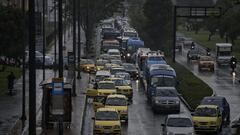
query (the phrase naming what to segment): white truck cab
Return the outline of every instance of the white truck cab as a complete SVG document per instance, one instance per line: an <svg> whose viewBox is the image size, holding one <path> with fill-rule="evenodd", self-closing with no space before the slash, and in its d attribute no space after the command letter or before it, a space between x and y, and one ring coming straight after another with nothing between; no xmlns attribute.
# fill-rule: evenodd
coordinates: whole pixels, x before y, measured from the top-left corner
<svg viewBox="0 0 240 135"><path fill-rule="evenodd" d="M228 65L230 62L230 60L232 56L232 44L230 43L216 43L216 61L218 65Z"/></svg>

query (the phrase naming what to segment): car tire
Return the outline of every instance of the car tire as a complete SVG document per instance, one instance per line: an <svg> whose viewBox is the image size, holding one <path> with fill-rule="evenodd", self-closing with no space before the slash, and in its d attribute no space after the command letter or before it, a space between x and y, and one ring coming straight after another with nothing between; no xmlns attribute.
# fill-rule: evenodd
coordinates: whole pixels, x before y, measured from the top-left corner
<svg viewBox="0 0 240 135"><path fill-rule="evenodd" d="M198 67L198 71L201 72L201 67Z"/></svg>
<svg viewBox="0 0 240 135"><path fill-rule="evenodd" d="M213 67L210 69L212 73L213 71L214 73L214 67Z"/></svg>

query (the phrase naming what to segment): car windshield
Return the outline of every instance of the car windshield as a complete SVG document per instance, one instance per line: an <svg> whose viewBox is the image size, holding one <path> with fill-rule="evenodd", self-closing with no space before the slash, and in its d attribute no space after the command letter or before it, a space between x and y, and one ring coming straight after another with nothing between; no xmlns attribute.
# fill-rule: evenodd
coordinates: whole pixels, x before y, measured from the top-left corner
<svg viewBox="0 0 240 135"><path fill-rule="evenodd" d="M209 108L206 107L202 108L197 108L195 111L194 116L205 116L216 117L217 115L217 110L213 108Z"/></svg>
<svg viewBox="0 0 240 135"><path fill-rule="evenodd" d="M118 72L124 72L126 70L119 68L115 68L111 69L111 74L116 74Z"/></svg>
<svg viewBox="0 0 240 135"><path fill-rule="evenodd" d="M148 60L151 61L163 61L164 60L163 57L155 56L157 57L149 57Z"/></svg>
<svg viewBox="0 0 240 135"><path fill-rule="evenodd" d="M111 63L114 64L121 65L122 63L122 61L120 60L111 60Z"/></svg>
<svg viewBox="0 0 240 135"><path fill-rule="evenodd" d="M220 53L219 51L219 56L231 56L231 52L229 51L221 51Z"/></svg>
<svg viewBox="0 0 240 135"><path fill-rule="evenodd" d="M115 87L114 83L99 83L98 85L98 89L115 89Z"/></svg>
<svg viewBox="0 0 240 135"><path fill-rule="evenodd" d="M198 51L196 50L191 50L190 49L189 54L198 54Z"/></svg>
<svg viewBox="0 0 240 135"><path fill-rule="evenodd" d="M106 101L105 105L116 106L126 106L127 104L127 100L123 98L108 98Z"/></svg>
<svg viewBox="0 0 240 135"><path fill-rule="evenodd" d="M94 61L90 60L83 60L82 59L81 64L94 64Z"/></svg>
<svg viewBox="0 0 240 135"><path fill-rule="evenodd" d="M111 111L99 111L101 112L96 112L96 120L118 120L119 119L118 114L117 112Z"/></svg>
<svg viewBox="0 0 240 135"><path fill-rule="evenodd" d="M118 79L120 80L115 80L115 85L118 86L128 86L128 82L127 84L126 80Z"/></svg>
<svg viewBox="0 0 240 135"><path fill-rule="evenodd" d="M168 97L177 97L176 91L175 90L163 89L159 89L161 90L157 90L156 93L157 96Z"/></svg>
<svg viewBox="0 0 240 135"><path fill-rule="evenodd" d="M158 77L153 77L151 80L151 85L155 87L171 86L175 87L176 83L176 81L175 77L171 76L156 76Z"/></svg>
<svg viewBox="0 0 240 135"><path fill-rule="evenodd" d="M216 105L220 107L224 106L223 105L222 100L214 99L204 99L201 103L201 104L210 105Z"/></svg>
<svg viewBox="0 0 240 135"><path fill-rule="evenodd" d="M104 66L105 64L105 63L109 62L105 60L98 60L96 63L97 66Z"/></svg>
<svg viewBox="0 0 240 135"><path fill-rule="evenodd" d="M125 79L126 80L130 80L130 76L131 75L127 74L116 73L116 75L114 76Z"/></svg>
<svg viewBox="0 0 240 135"><path fill-rule="evenodd" d="M191 120L188 118L169 118L167 122L167 126L170 127L192 127L193 126Z"/></svg>
<svg viewBox="0 0 240 135"><path fill-rule="evenodd" d="M125 64L123 65L125 69L130 70L135 70L137 68L132 64Z"/></svg>
<svg viewBox="0 0 240 135"><path fill-rule="evenodd" d="M120 55L120 53L118 52L108 52L109 55Z"/></svg>
<svg viewBox="0 0 240 135"><path fill-rule="evenodd" d="M137 33L133 32L124 32L124 36L127 37L137 37Z"/></svg>
<svg viewBox="0 0 240 135"><path fill-rule="evenodd" d="M212 61L214 60L210 57L200 57L200 61Z"/></svg>
<svg viewBox="0 0 240 135"><path fill-rule="evenodd" d="M97 75L95 79L97 81L102 81L106 78L110 76L98 75Z"/></svg>

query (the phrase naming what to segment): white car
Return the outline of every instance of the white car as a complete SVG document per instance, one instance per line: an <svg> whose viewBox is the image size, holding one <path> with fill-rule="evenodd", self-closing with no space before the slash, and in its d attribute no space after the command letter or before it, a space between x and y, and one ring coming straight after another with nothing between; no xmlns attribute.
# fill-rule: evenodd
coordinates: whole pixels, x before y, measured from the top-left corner
<svg viewBox="0 0 240 135"><path fill-rule="evenodd" d="M194 127L193 124L192 120L190 116L187 116L183 114L170 114L172 115L168 115L165 120L165 124L162 124L163 130L163 135L179 135L177 134L182 135L195 135Z"/></svg>
<svg viewBox="0 0 240 135"><path fill-rule="evenodd" d="M115 77L117 77L125 79L129 86L131 86L131 77L129 73L125 72L119 72L115 74Z"/></svg>

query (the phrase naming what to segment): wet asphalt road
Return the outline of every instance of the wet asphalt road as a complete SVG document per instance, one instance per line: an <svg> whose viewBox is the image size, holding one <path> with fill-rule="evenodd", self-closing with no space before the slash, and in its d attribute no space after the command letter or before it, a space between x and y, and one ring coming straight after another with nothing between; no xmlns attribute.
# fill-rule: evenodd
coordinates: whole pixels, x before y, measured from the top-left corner
<svg viewBox="0 0 240 135"><path fill-rule="evenodd" d="M128 125L124 123L122 123L122 134L125 135L162 135L162 129L161 124L165 122L164 121L166 114L154 114L152 110L151 111L151 106L147 103L147 99L144 91L140 84L135 81L132 81L132 86L134 90L134 95L132 104L129 105L129 111L128 109L129 115L129 121ZM94 113L93 109L92 102L91 100L88 100L86 113L84 127L84 135L92 135L93 133L93 120L90 118L94 117ZM190 115L189 111L186 108L182 103L181 108L181 113L185 113L186 115Z"/></svg>

